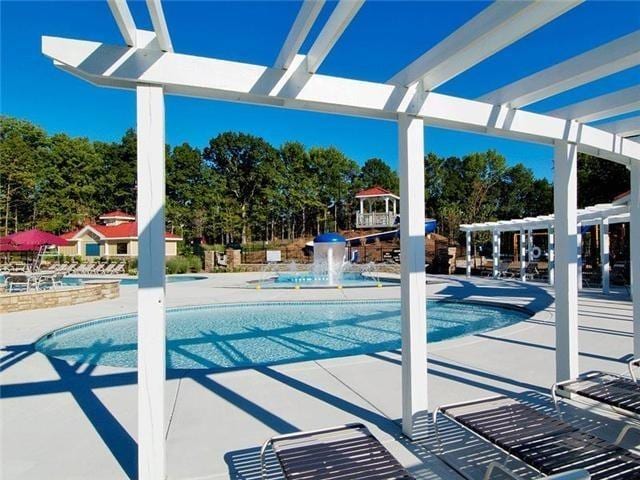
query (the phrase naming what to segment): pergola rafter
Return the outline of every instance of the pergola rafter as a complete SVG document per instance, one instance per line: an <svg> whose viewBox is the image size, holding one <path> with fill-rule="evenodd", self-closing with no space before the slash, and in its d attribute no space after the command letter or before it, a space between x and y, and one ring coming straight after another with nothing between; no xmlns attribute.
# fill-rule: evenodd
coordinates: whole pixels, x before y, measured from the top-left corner
<svg viewBox="0 0 640 480"><path fill-rule="evenodd" d="M605 119L635 111L640 109L640 85L634 86L604 95L548 112L549 115L581 122L592 122Z"/></svg>
<svg viewBox="0 0 640 480"><path fill-rule="evenodd" d="M634 116L619 120L603 123L598 125L599 129L613 133L621 137L631 137L640 135L640 115Z"/></svg>
<svg viewBox="0 0 640 480"><path fill-rule="evenodd" d="M581 3L584 0L573 0L561 2L548 2L526 1L517 2L501 1L493 3L465 24L390 79L388 83L409 86L421 81L425 90L432 90L478 63Z"/></svg>
<svg viewBox="0 0 640 480"><path fill-rule="evenodd" d="M506 105L513 108L520 108L604 77L635 66L640 65L640 31L636 31L627 35L524 78L520 80L479 97L480 101L501 105Z"/></svg>
<svg viewBox="0 0 640 480"><path fill-rule="evenodd" d="M129 46L137 46L136 35L136 25L126 0L107 0L113 16L126 44Z"/></svg>
<svg viewBox="0 0 640 480"><path fill-rule="evenodd" d="M158 40L159 47L162 51L169 52L173 52L173 48L170 36L165 18L161 0L146 0L147 5L154 31Z"/></svg>
<svg viewBox="0 0 640 480"><path fill-rule="evenodd" d="M364 3L364 0L339 0L327 22L310 48L306 58L307 71L314 74L318 69L337 41L346 29Z"/></svg>
<svg viewBox="0 0 640 480"><path fill-rule="evenodd" d="M427 405L426 349L424 315L424 124L553 145L554 151L554 214L512 223L522 233L525 228L548 228L557 248L556 319L556 378L563 381L578 371L577 324L576 229L581 217L585 223L594 221L607 210L577 211L577 151L584 152L626 165L631 170L631 191L627 214L611 207L609 221L629 217L632 238L640 238L640 143L622 137L637 131L626 123L590 126L569 116L565 118L529 112L519 108L640 63L640 31L634 32L474 100L438 93L431 90L574 7L580 0L530 2L497 1L391 79L389 84L315 74L365 0L340 0L305 56L298 53L322 7L322 2L304 1L273 67L175 53L160 0L146 0L154 31L138 30L125 0L107 0L126 45L110 45L97 42L50 37L42 38L42 51L59 68L97 86L137 91L139 260L138 319L138 446L139 478L155 480L166 479L164 411L165 351L164 274L163 259L165 155L164 96L169 94L387 120L397 122L403 234L401 238L402 364L403 432L414 439L422 434ZM640 281L632 285L635 321L634 345L636 356L640 353ZM480 227L492 230L499 256L499 232L512 226L507 222L487 222ZM632 243L632 277L640 279L640 244Z"/></svg>
<svg viewBox="0 0 640 480"><path fill-rule="evenodd" d="M324 4L324 0L304 0L304 1L284 43L276 60L274 66L276 68L286 69L290 67L294 58L299 52L299 50L316 20Z"/></svg>

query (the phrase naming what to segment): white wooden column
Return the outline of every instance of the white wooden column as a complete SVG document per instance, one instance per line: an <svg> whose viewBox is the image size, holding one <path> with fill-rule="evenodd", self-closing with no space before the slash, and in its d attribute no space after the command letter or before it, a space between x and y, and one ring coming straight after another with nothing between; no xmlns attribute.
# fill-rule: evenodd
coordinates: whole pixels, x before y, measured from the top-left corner
<svg viewBox="0 0 640 480"><path fill-rule="evenodd" d="M165 433L165 350L166 346L165 325L165 223L164 216L165 194L165 126L163 88L159 86L141 85L137 88L137 212L139 242L138 263L139 280L138 291L138 472L140 480L164 480L166 476Z"/></svg>
<svg viewBox="0 0 640 480"><path fill-rule="evenodd" d="M529 262L534 261L533 254L533 230L528 228L527 233L527 261Z"/></svg>
<svg viewBox="0 0 640 480"><path fill-rule="evenodd" d="M556 368L556 380L561 381L576 377L579 372L578 367L578 313L577 238L577 149L576 145L558 141L554 149L554 192L555 274Z"/></svg>
<svg viewBox="0 0 640 480"><path fill-rule="evenodd" d="M583 271L582 240L582 236L581 232L582 230L582 226L577 226L577 233L576 237L577 241L577 286L579 291L583 289L583 274L582 269Z"/></svg>
<svg viewBox="0 0 640 480"><path fill-rule="evenodd" d="M466 277L470 279L471 273L471 266L472 246L471 244L472 240L472 232L467 230L466 235Z"/></svg>
<svg viewBox="0 0 640 480"><path fill-rule="evenodd" d="M630 209L630 247L631 269L631 291L633 308L634 330L634 355L637 359L640 355L640 161L635 160L631 162L630 170L631 190L629 203Z"/></svg>
<svg viewBox="0 0 640 480"><path fill-rule="evenodd" d="M401 114L398 121L399 147L399 160L401 211L401 292L402 376L402 425L403 433L413 439L420 435L420 425L424 424L428 409L427 388L427 368L425 262L424 210L425 206L424 185L424 125L422 119L407 115Z"/></svg>
<svg viewBox="0 0 640 480"><path fill-rule="evenodd" d="M360 198L360 214L363 215L364 213L364 209L363 200L364 199Z"/></svg>
<svg viewBox="0 0 640 480"><path fill-rule="evenodd" d="M553 227L548 227L547 231L548 235L548 281L549 285L553 286L555 277L555 239Z"/></svg>
<svg viewBox="0 0 640 480"><path fill-rule="evenodd" d="M610 277L609 254L609 218L603 218L600 223L600 256L601 268L602 288L603 294L608 294L610 290Z"/></svg>
<svg viewBox="0 0 640 480"><path fill-rule="evenodd" d="M498 278L499 255L500 241L500 236L498 231L494 229L492 237L492 255L493 265L492 270L493 278Z"/></svg>
<svg viewBox="0 0 640 480"><path fill-rule="evenodd" d="M519 244L520 250L519 254L520 258L520 277L522 281L526 281L525 270L526 272L526 252L525 233L524 229L520 229L519 236Z"/></svg>

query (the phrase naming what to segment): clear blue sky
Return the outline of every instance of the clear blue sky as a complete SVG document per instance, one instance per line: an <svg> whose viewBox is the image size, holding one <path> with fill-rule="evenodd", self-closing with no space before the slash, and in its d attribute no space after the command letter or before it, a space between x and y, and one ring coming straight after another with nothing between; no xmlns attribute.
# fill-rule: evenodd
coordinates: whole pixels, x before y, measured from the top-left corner
<svg viewBox="0 0 640 480"><path fill-rule="evenodd" d="M103 140L118 140L126 129L135 125L135 100L132 92L97 88L58 70L40 52L40 36L53 35L121 44L122 40L105 0L61 2L0 1L1 33L0 105L2 113L33 121L52 133L57 132ZM174 145L185 141L202 148L210 138L223 131L238 130L262 136L277 146L286 140L299 140L308 146L335 145L361 164L369 157L381 157L396 169L397 149L395 124L388 122L167 96L167 142ZM375 81L384 81L485 7L487 2L392 2L368 1L319 69L323 73ZM588 1L439 88L440 92L473 98L555 63L640 28L640 2ZM268 65L273 63L299 7L299 2L206 2L165 1L165 11L175 49L179 52ZM426 149L442 156L461 155L494 147L506 156L510 164L523 162L539 176L551 176L551 148L544 146L446 130L427 128ZM640 68L635 67L531 106L532 111L544 111L639 83ZM139 28L151 28L144 2L130 2ZM325 20L336 3L327 3L321 15ZM302 49L304 53L319 30L316 26Z"/></svg>

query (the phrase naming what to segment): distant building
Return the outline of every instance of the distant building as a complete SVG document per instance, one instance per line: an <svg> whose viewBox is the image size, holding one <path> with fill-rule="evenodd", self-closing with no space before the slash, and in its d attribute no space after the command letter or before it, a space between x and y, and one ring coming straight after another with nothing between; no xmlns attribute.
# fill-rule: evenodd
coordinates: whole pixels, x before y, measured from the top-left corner
<svg viewBox="0 0 640 480"><path fill-rule="evenodd" d="M397 203L400 198L391 192L379 186L374 187L359 191L354 197L359 200L359 210L356 216L356 228L384 228L397 227L397 215L398 209Z"/></svg>
<svg viewBox="0 0 640 480"><path fill-rule="evenodd" d="M138 253L138 228L135 216L117 210L99 216L100 223L88 224L77 230L66 233L60 236L64 238L72 245L58 248L62 255L90 257L136 257ZM179 236L166 232L165 237L165 252L167 256L177 256L177 243L183 239Z"/></svg>

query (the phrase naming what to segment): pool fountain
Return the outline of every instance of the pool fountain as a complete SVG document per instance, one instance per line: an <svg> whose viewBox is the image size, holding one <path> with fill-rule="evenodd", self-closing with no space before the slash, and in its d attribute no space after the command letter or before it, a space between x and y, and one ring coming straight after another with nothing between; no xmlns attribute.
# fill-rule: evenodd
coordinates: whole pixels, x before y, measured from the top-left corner
<svg viewBox="0 0 640 480"><path fill-rule="evenodd" d="M248 282L250 286L257 289L266 288L291 288L297 290L303 288L333 288L376 287L398 285L399 279L387 278L381 279L376 272L376 266L372 261L365 265L352 264L346 261L346 238L336 233L328 233L317 236L314 240L313 245L314 252L313 263L308 271L302 270L300 265L293 262L289 264L267 264L260 271L260 279Z"/></svg>
<svg viewBox="0 0 640 480"><path fill-rule="evenodd" d="M340 285L345 264L346 240L344 237L336 233L328 233L317 236L314 240L313 244L314 252L313 266L312 271L314 275L322 283L323 279L328 286L333 286Z"/></svg>

